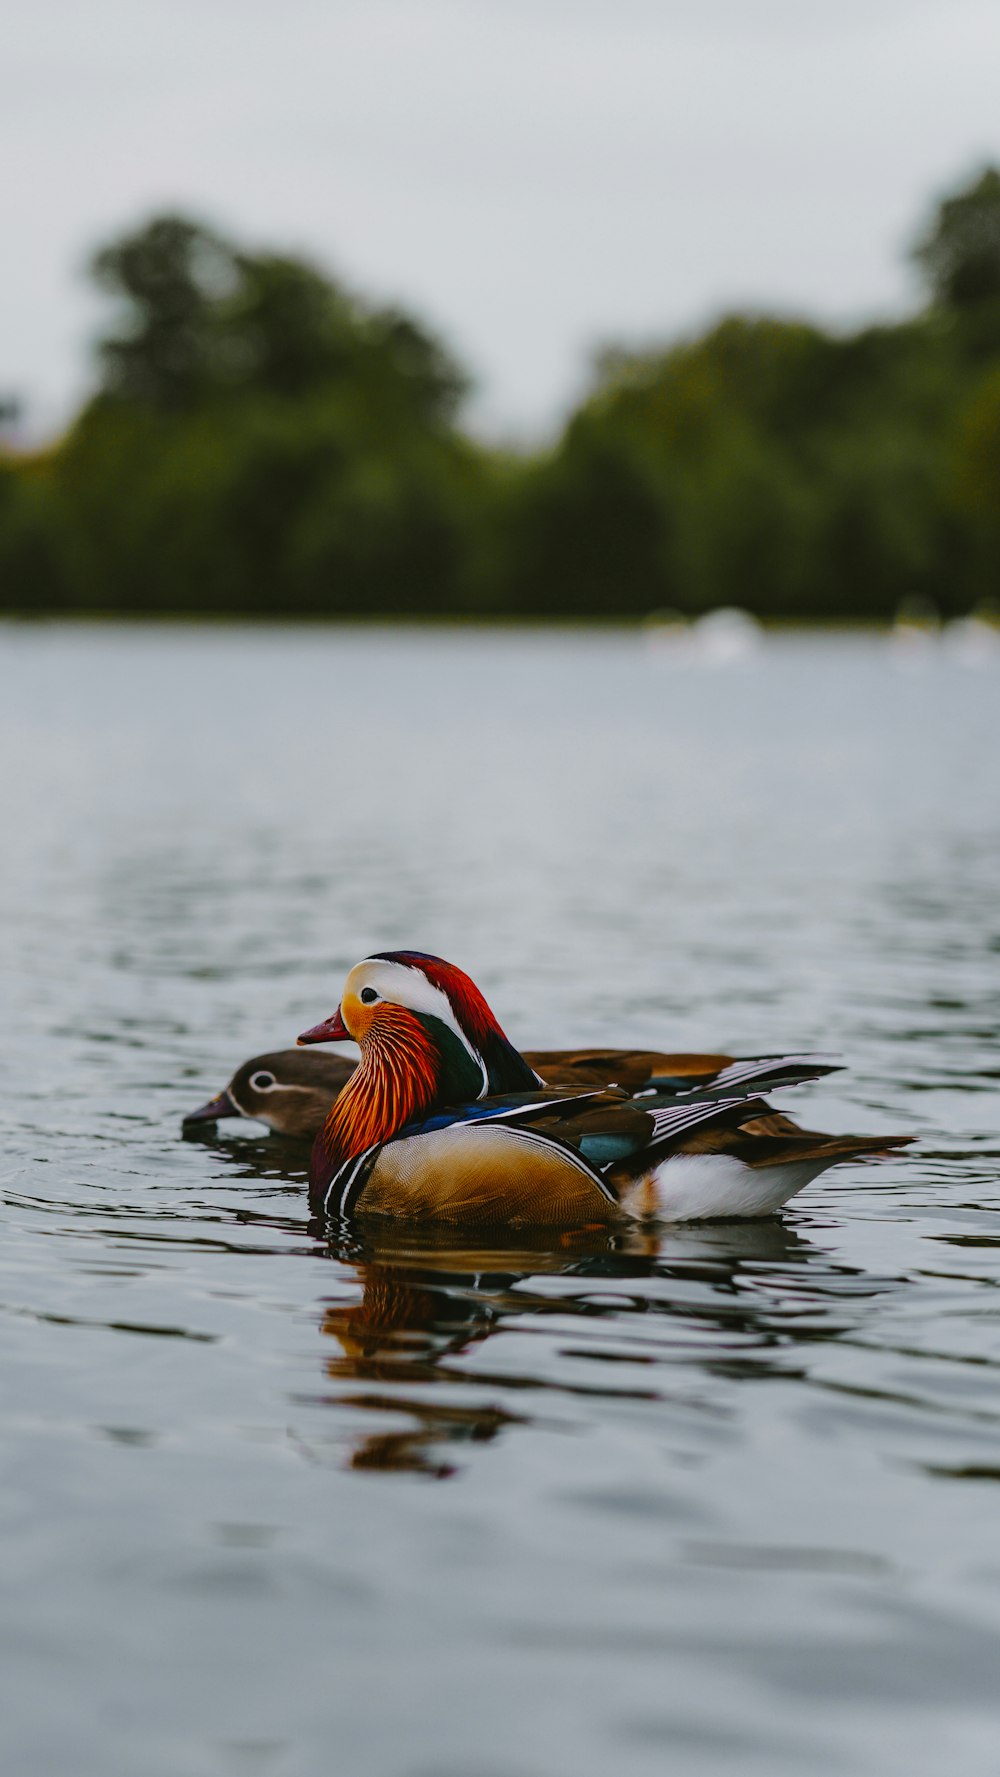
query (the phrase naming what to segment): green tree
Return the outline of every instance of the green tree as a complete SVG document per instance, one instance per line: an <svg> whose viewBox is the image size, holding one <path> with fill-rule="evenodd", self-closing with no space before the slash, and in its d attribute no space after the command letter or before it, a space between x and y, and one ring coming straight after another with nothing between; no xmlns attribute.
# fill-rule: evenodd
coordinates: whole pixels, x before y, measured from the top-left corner
<svg viewBox="0 0 1000 1777"><path fill-rule="evenodd" d="M1000 173L990 168L941 203L916 251L932 298L923 312L893 324L835 334L807 320L740 314L657 351L606 351L596 363L592 386L553 448L535 455L488 453L462 434L458 421L467 381L445 345L409 313L372 305L318 267L288 254L245 247L185 216L160 215L101 249L92 267L113 308L98 349L98 386L62 442L39 456L0 455L0 598L5 608L339 615L486 612L576 617L630 617L667 605L693 614L737 601L768 619L891 618L900 601L917 594L956 614L995 588L1000 556Z"/></svg>
<svg viewBox="0 0 1000 1777"><path fill-rule="evenodd" d="M938 207L933 220L914 250L914 258L923 271L936 312L955 332L968 359L977 364L1000 353L1000 171L988 166L967 186L944 200Z"/></svg>
<svg viewBox="0 0 1000 1777"><path fill-rule="evenodd" d="M940 202L932 222L912 253L925 275L933 300L944 308L960 310L1000 300L1000 170L987 166L968 186Z"/></svg>
<svg viewBox="0 0 1000 1777"><path fill-rule="evenodd" d="M58 546L58 527L51 494L51 459L46 455L18 459L0 452L0 609L30 612L37 610L54 611L66 608L69 593Z"/></svg>
<svg viewBox="0 0 1000 1777"><path fill-rule="evenodd" d="M53 499L69 601L81 608L339 614L455 608L463 596L468 520L484 458L455 431L454 412L467 384L444 345L405 312L371 308L311 265L286 256L247 251L185 218L165 216L103 249L93 260L99 283L118 300L114 325L100 342L101 387L75 423L53 463Z"/></svg>
<svg viewBox="0 0 1000 1777"><path fill-rule="evenodd" d="M994 366L977 387L971 400L959 416L954 440L953 487L956 506L970 528L976 592L982 597L996 602L1000 586L1000 367Z"/></svg>
<svg viewBox="0 0 1000 1777"><path fill-rule="evenodd" d="M207 400L252 389L293 399L324 385L352 381L385 410L413 413L426 423L450 421L467 387L467 379L444 347L412 317L397 309L371 310L321 271L287 255L246 252L202 225L180 216L162 215L98 251L91 262L94 279L117 302L116 325L98 343L103 393L115 399L137 402L170 414Z"/></svg>
<svg viewBox="0 0 1000 1777"><path fill-rule="evenodd" d="M117 324L97 345L104 389L108 394L171 412L192 405L217 379L226 341L219 338L218 310L237 282L236 258L231 247L210 229L183 217L166 214L99 250L92 258L91 271L97 285L117 301Z"/></svg>

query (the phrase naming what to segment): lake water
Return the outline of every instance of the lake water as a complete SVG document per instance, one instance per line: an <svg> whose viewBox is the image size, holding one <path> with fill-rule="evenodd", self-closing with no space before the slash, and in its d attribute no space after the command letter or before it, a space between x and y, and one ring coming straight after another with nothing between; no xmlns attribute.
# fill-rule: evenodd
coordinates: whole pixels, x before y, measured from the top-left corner
<svg viewBox="0 0 1000 1777"><path fill-rule="evenodd" d="M551 1777L995 1773L1000 1733L1000 664L862 638L777 638L729 664L657 650L633 635L4 626L0 631L0 939L4 1005L0 1257L0 1744L9 1777L315 1777ZM476 976L513 1039L533 1047L579 1042L842 1053L850 1071L782 1099L821 1128L917 1132L917 1149L875 1168L843 1167L811 1186L781 1221L672 1231L653 1241L490 1253L323 1237L307 1223L303 1156L248 1125L184 1142L180 1116L222 1087L236 1064L332 1012L346 968L373 948L406 945L443 953Z"/></svg>

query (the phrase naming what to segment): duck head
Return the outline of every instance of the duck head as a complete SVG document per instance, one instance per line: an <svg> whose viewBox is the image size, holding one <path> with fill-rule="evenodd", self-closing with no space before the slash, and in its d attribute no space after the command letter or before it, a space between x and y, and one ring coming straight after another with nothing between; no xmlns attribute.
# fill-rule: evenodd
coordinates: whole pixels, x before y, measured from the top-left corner
<svg viewBox="0 0 1000 1777"><path fill-rule="evenodd" d="M311 1185L325 1188L341 1164L433 1110L497 1094L534 1090L539 1083L536 1073L508 1040L479 989L463 971L437 957L414 951L394 951L375 954L350 970L338 1008L331 1017L299 1036L300 1045L353 1039L361 1049L361 1064L332 1110L314 1145Z"/></svg>
<svg viewBox="0 0 1000 1777"><path fill-rule="evenodd" d="M182 1119L185 1131L234 1116L261 1121L283 1136L311 1139L323 1125L333 1103L354 1070L354 1063L343 1057L293 1049L254 1057L238 1069L222 1093Z"/></svg>

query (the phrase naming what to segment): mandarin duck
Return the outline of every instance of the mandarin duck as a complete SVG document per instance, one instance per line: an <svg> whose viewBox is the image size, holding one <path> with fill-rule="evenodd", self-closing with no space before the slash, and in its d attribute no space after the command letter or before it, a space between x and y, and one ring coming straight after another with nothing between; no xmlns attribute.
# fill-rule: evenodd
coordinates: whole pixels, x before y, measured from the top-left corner
<svg viewBox="0 0 1000 1777"><path fill-rule="evenodd" d="M811 1056L764 1056L737 1058L722 1054L664 1052L607 1048L525 1051L522 1057L539 1081L558 1087L618 1087L630 1096L662 1095L698 1089L702 1094L793 1085L836 1069L836 1065ZM182 1119L185 1130L235 1117L264 1122L277 1134L293 1138L313 1138L322 1128L336 1100L358 1065L341 1056L298 1047L252 1057L238 1069L222 1092Z"/></svg>
<svg viewBox="0 0 1000 1777"><path fill-rule="evenodd" d="M424 952L378 952L350 970L337 1011L297 1039L303 1045L352 1039L360 1046L361 1062L340 1091L314 1142L308 1177L313 1213L345 1217L355 1213L496 1230L528 1228L569 1229L650 1220L677 1221L772 1215L818 1174L840 1161L881 1156L911 1138L894 1136L838 1137L801 1130L755 1094L754 1063L731 1063L715 1073L708 1092L695 1085L632 1097L620 1087L545 1081L507 1038L478 988L460 969ZM829 1063L787 1057L780 1084L828 1071Z"/></svg>
<svg viewBox="0 0 1000 1777"><path fill-rule="evenodd" d="M347 1058L296 1048L252 1057L238 1069L222 1092L182 1119L184 1130L234 1117L263 1121L277 1134L300 1139L314 1137L323 1125L340 1091L354 1072L356 1064Z"/></svg>

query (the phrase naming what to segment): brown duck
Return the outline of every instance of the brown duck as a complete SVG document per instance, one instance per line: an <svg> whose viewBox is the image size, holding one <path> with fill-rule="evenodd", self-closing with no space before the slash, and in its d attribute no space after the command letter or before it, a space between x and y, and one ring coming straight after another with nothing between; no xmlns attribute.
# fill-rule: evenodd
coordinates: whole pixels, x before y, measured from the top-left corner
<svg viewBox="0 0 1000 1777"><path fill-rule="evenodd" d="M617 1087L630 1096L648 1094L661 1096L697 1088L700 1092L776 1089L835 1071L836 1065L816 1057L775 1055L738 1058L720 1054L668 1053L639 1049L605 1048L525 1051L523 1058L537 1078L548 1085L584 1090ZM184 1129L232 1118L259 1120L286 1138L313 1139L324 1125L335 1101L359 1066L353 1059L308 1048L298 1047L255 1056L241 1066L221 1093L183 1118Z"/></svg>

